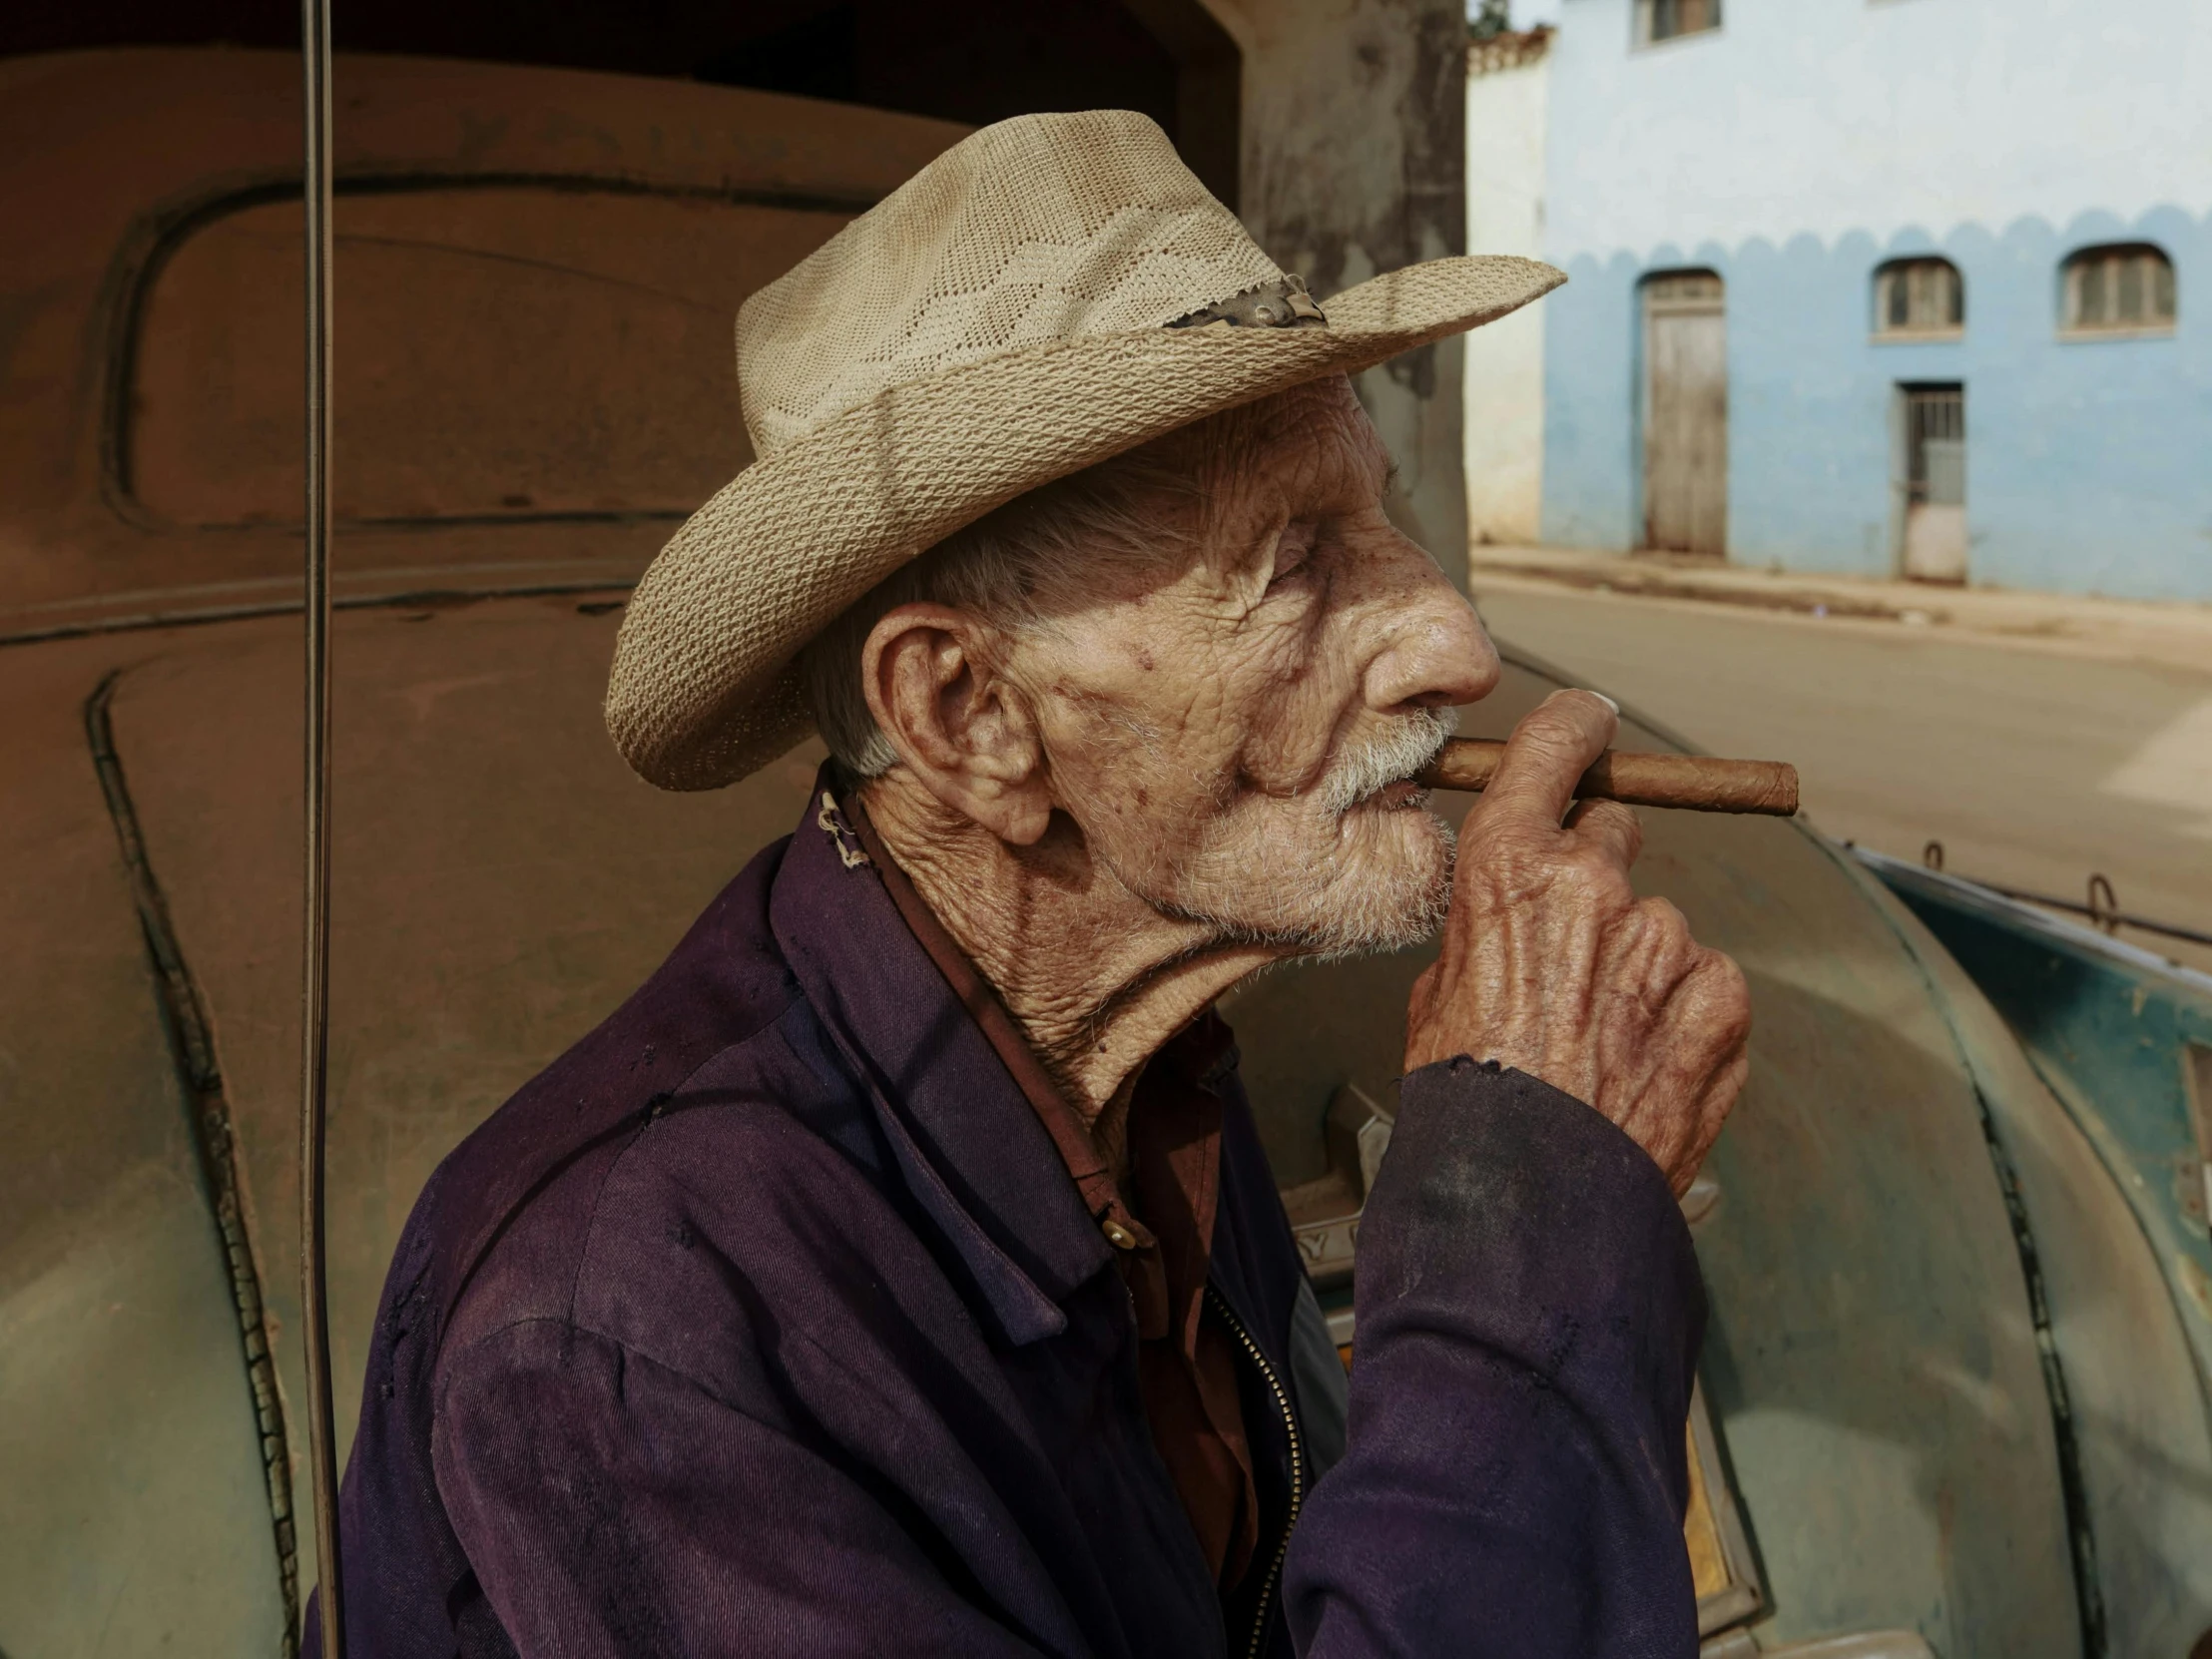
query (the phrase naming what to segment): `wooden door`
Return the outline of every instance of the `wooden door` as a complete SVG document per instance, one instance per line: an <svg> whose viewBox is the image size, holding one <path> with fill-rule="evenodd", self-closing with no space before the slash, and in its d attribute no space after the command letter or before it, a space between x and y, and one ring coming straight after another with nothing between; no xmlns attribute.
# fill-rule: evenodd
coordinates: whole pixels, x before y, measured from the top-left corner
<svg viewBox="0 0 2212 1659"><path fill-rule="evenodd" d="M1644 543L1648 548L1726 556L1728 417L1725 290L1722 278L1710 273L1687 273L1650 278L1644 285L1645 341L1644 432Z"/></svg>

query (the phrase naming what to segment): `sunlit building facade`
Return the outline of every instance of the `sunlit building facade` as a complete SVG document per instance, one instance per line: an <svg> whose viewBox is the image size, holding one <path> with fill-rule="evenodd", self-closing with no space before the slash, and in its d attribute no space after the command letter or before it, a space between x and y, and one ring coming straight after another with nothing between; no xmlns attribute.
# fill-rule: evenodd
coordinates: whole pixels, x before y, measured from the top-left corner
<svg viewBox="0 0 2212 1659"><path fill-rule="evenodd" d="M1469 350L1467 441L1475 534L1596 549L1663 548L1788 569L2164 598L2212 599L2212 8L2193 0L1557 0L1557 31L1473 48L1469 78L1470 248L1519 243L1569 272L1518 364ZM1532 104L1543 112L1538 174L1515 179L1500 125Z"/></svg>

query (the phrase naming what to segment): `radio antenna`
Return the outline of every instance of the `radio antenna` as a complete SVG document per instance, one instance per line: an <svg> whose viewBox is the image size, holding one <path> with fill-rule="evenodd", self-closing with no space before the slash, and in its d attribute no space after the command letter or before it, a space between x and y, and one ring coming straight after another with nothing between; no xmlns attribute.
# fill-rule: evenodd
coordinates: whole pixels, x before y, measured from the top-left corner
<svg viewBox="0 0 2212 1659"><path fill-rule="evenodd" d="M330 0L302 0L304 169L305 382L303 958L301 987L300 1192L300 1274L321 1644L323 1659L342 1659L344 1641L324 1244L324 1159L328 1056L330 700L329 629L331 390L332 215Z"/></svg>

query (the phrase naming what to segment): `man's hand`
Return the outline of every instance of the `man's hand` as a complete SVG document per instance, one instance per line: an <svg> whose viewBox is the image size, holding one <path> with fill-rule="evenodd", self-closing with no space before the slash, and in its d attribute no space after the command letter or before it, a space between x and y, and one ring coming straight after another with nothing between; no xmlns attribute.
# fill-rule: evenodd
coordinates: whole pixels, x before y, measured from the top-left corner
<svg viewBox="0 0 2212 1659"><path fill-rule="evenodd" d="M1688 1189L1746 1079L1750 1007L1744 976L1732 960L1693 941L1681 911L1664 899L1636 897L1628 875L1643 838L1634 810L1615 802L1572 803L1574 783L1614 738L1617 713L1594 693L1557 692L1516 726L1494 780L1464 822L1440 958L1415 983L1409 1005L1405 1070L1462 1054L1516 1068L1590 1104L1648 1151L1679 1196Z"/></svg>

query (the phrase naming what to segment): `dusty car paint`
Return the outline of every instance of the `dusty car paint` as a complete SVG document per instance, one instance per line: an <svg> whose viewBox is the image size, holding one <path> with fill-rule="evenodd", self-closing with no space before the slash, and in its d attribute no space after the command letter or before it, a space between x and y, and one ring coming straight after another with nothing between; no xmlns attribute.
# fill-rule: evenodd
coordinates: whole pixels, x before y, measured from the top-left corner
<svg viewBox="0 0 2212 1659"><path fill-rule="evenodd" d="M0 1107L9 1135L0 1195L0 1653L281 1652L300 1575L297 1400L288 1192L256 1185L261 1145L235 1114L259 1077L250 1040L295 993L216 1008L193 977L172 902L222 936L298 883L285 836L233 894L159 876L138 830L140 785L168 828L175 806L133 725L149 667L176 654L276 653L253 716L296 720L297 625L216 621L297 609L298 533L281 474L296 445L298 264L280 228L298 187L298 68L287 53L129 49L0 60L0 210L22 233L0 241ZM439 327L418 337L356 287L350 395L380 425L339 427L365 469L338 542L338 603L379 605L406 591L560 590L564 616L637 573L677 516L749 459L729 372L728 319L747 287L803 254L960 135L950 124L682 83L386 58L339 60L341 232L359 237L340 269L390 287L441 272ZM219 843L296 790L296 737L241 748L209 732L225 763L179 791ZM449 388L510 385L517 356L539 374L499 450L482 435L501 392L430 413L392 380L428 362ZM684 434L643 478L612 478L600 452L610 385L661 401L611 412L650 432ZM693 906L690 889L630 951L601 951L584 973L640 972ZM538 958L520 1000L558 1001L559 968ZM629 848L636 890L651 893L667 852ZM604 655L573 666L587 716ZM436 683L486 672L473 661L429 675ZM430 834L452 804L416 803ZM548 410L565 389L576 401L568 425ZM539 471L517 478L518 438Z"/></svg>
<svg viewBox="0 0 2212 1659"><path fill-rule="evenodd" d="M680 515L751 459L732 389L727 319L776 259L796 259L960 136L956 125L759 93L557 70L340 56L336 233L359 239L337 263L337 287L438 273L442 314L409 328L402 296L355 290L360 326L340 370L338 448L375 463L356 488L341 458L335 588L341 599L456 581L471 588L634 577ZM0 268L7 347L0 374L0 638L160 614L222 612L297 599L299 515L272 474L298 450L296 394L298 272L271 205L298 196L297 62L282 52L145 49L0 60L0 207L38 235L10 238ZM536 498L567 472L604 481L591 393L627 387L630 403L608 411L652 430L692 427L678 455L599 499ZM498 479L518 458L471 431L502 412L537 447L522 477ZM444 406L410 405L402 370L443 391ZM473 486L451 466L453 444L479 443ZM565 389L579 400L565 423L538 406ZM607 327L591 328L586 290L608 301ZM765 244L750 263L736 251L756 232ZM674 421L646 400L674 400ZM202 444L228 431L220 456Z"/></svg>
<svg viewBox="0 0 2212 1659"><path fill-rule="evenodd" d="M196 1652L277 1653L284 1612L272 1506L230 1279L206 1199L191 1101L172 1062L132 894L86 742L83 707L120 654L110 639L0 653L0 1650L15 1655L154 1652L189 1637Z"/></svg>

